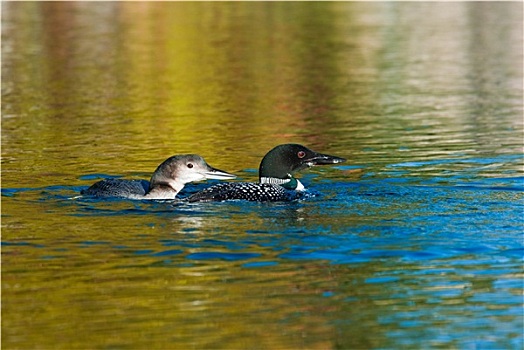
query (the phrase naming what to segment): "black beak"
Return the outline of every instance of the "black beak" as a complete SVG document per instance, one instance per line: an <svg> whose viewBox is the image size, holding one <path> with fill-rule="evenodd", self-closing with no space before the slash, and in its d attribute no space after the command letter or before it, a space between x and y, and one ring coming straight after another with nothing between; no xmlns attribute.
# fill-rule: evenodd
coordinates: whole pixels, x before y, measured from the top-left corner
<svg viewBox="0 0 524 350"><path fill-rule="evenodd" d="M339 157L318 153L312 151L312 152L307 155L302 161L299 167L294 171L318 165L327 165L340 163L346 161L346 159Z"/></svg>
<svg viewBox="0 0 524 350"><path fill-rule="evenodd" d="M306 159L304 159L303 163L307 164L308 166L319 165L325 165L341 163L346 161L346 159L339 157L324 154L316 153L310 157Z"/></svg>

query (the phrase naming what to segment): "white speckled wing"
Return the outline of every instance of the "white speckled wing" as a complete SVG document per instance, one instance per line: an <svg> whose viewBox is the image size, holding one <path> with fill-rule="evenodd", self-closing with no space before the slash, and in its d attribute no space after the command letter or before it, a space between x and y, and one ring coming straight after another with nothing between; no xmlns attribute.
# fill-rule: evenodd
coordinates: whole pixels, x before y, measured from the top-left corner
<svg viewBox="0 0 524 350"><path fill-rule="evenodd" d="M289 195L287 190L280 186L271 184L267 184L240 182L235 183L222 183L212 186L187 198L189 202L208 201L239 200L258 201L262 202L273 201L282 201L289 200Z"/></svg>

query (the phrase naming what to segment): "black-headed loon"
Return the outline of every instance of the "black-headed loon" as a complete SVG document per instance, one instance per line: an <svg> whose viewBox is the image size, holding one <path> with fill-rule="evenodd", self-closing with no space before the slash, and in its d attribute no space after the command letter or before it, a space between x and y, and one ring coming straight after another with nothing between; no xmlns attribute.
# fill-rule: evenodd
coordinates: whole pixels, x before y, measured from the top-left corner
<svg viewBox="0 0 524 350"><path fill-rule="evenodd" d="M234 179L236 176L221 170L216 169L208 165L201 156L194 154L172 156L159 165L153 174L150 181L140 180L107 179L97 182L87 189L80 191L82 195L101 197L117 197L133 199L174 199L183 188L186 183L208 179Z"/></svg>
<svg viewBox="0 0 524 350"><path fill-rule="evenodd" d="M301 182L291 174L295 172L316 165L338 164L345 161L344 158L318 153L298 144L284 144L275 147L266 154L262 160L259 169L259 183L238 182L230 183L221 183L194 194L187 198L189 202L235 200L242 200L266 202L267 201L284 201L292 199L296 193L295 191L302 191L305 189Z"/></svg>

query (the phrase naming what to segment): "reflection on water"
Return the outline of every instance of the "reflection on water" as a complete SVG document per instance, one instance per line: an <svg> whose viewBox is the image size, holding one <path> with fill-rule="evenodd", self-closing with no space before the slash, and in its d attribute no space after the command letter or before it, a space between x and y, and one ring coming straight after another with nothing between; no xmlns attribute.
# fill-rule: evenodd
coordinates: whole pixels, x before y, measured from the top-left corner
<svg viewBox="0 0 524 350"><path fill-rule="evenodd" d="M522 147L522 3L169 3L9 2L2 5L2 340L5 348L247 348L522 348L522 221L524 185ZM297 142L350 160L342 165L303 172L301 181L309 187L308 199L290 203L171 203L77 198L79 192L101 175L147 179L160 161L176 153L199 153L217 167L238 174L241 180L256 180L259 161L277 143ZM182 198L214 182L186 185Z"/></svg>
<svg viewBox="0 0 524 350"><path fill-rule="evenodd" d="M13 198L22 202L43 203L46 212L57 212L43 228L26 221L25 232L39 232L38 236L4 241L3 254L10 267L4 267L4 293L18 300L19 304L5 306L19 311L7 319L4 332L13 341L27 314L44 304L51 308L35 321L35 328L55 334L64 325L55 319L66 317L78 327L65 328L57 334L70 340L69 346L80 347L87 341L114 346L161 347L171 344L190 344L198 348L286 347L338 347L342 348L420 346L422 342L440 346L467 347L480 344L490 347L514 347L518 345L521 320L521 268L522 248L519 243L523 227L521 217L514 211L523 209L521 181L499 180L499 187L460 187L381 183L374 181L344 184L322 183L315 188L321 194L306 201L283 204L232 203L180 204L119 201L66 200L76 189L65 188L13 193ZM30 338L20 338L19 344L59 342L46 334L35 334ZM53 234L65 220L71 232ZM35 300L32 290L52 299Z"/></svg>

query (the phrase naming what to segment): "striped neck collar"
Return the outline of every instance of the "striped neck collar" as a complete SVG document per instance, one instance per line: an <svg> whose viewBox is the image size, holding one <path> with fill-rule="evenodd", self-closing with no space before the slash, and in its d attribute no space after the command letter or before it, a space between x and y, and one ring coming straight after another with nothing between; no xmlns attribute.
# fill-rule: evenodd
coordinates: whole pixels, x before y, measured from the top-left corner
<svg viewBox="0 0 524 350"><path fill-rule="evenodd" d="M266 183L270 184L279 185L287 189L291 190L300 191L304 191L305 189L304 185L297 179L289 175L289 178L284 179L271 177L261 177L260 179L260 183Z"/></svg>

